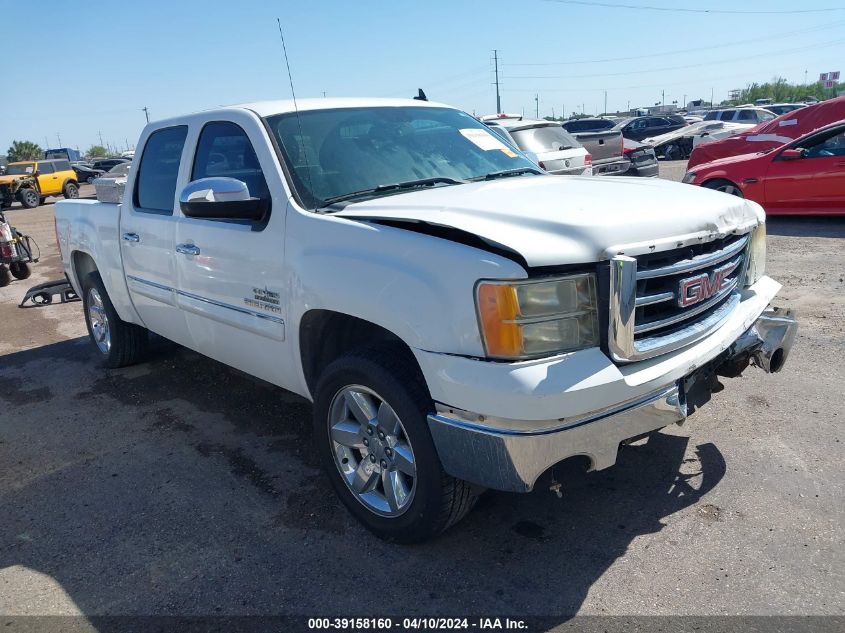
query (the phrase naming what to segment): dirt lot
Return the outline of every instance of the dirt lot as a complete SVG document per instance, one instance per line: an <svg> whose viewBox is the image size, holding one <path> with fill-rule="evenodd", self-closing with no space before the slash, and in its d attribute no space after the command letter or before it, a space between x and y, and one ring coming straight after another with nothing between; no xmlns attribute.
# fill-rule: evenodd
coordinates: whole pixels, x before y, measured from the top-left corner
<svg viewBox="0 0 845 633"><path fill-rule="evenodd" d="M576 614L845 614L845 537L842 388L845 377L845 219L771 219L769 223L769 273L785 285L778 303L796 309L801 319L799 338L784 372L769 377L757 369L725 382L726 388L682 427L668 429L644 444L623 448L616 468L573 478L560 501L544 489L525 496L490 493L464 522L434 543L410 548L386 544L370 536L341 508L319 470L309 441L309 403L171 344L159 341L148 363L114 372L99 367L85 335L80 303L21 309L16 306L28 286L61 276L53 234L52 205L33 210L12 209L10 222L36 238L44 254L31 279L0 289L0 558L0 614L201 614L336 613L369 615L458 614ZM680 180L684 164L663 164L665 175Z"/></svg>

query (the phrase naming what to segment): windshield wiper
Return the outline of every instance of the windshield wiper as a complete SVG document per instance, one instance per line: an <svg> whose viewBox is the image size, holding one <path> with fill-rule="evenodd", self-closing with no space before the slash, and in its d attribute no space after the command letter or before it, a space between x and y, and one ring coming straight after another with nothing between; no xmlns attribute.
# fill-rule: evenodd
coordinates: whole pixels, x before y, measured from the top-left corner
<svg viewBox="0 0 845 633"><path fill-rule="evenodd" d="M436 184L464 184L468 181L445 177L430 177L432 178L419 179L379 185L373 188L348 193L328 198L323 201L323 206L357 198L375 195L384 192L401 190L427 186L432 186Z"/></svg>
<svg viewBox="0 0 845 633"><path fill-rule="evenodd" d="M465 184L467 180L461 180L448 177L433 177L421 179L412 180L389 184L383 184L378 186L373 190L376 192L388 191L392 190L413 188L425 186L431 186L435 184L449 184L453 185L460 184Z"/></svg>
<svg viewBox="0 0 845 633"><path fill-rule="evenodd" d="M482 177L475 178L472 180L491 180L504 177L516 176L528 173L539 175L543 173L539 168L525 167L513 169L491 172Z"/></svg>

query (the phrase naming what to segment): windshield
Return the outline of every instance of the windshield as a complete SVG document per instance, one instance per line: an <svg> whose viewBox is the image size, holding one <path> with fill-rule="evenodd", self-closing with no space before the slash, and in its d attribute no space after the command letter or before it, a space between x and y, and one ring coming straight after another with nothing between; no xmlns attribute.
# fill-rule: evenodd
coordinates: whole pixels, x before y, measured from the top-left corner
<svg viewBox="0 0 845 633"><path fill-rule="evenodd" d="M24 164L11 164L7 165L6 175L30 175L34 173L34 163L26 163Z"/></svg>
<svg viewBox="0 0 845 633"><path fill-rule="evenodd" d="M371 107L316 110L282 114L268 117L267 122L279 145L285 163L303 203L310 208L323 206L326 201L392 184L435 179L458 181L482 178L493 172L525 168L536 169L533 163L513 150L479 122L466 113L448 108L417 106ZM378 195L387 195L383 189Z"/></svg>

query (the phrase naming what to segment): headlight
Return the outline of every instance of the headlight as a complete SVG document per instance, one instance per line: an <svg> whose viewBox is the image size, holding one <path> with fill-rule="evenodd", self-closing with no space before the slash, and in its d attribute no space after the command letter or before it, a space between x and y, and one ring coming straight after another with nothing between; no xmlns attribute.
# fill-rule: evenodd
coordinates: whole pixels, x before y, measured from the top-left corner
<svg viewBox="0 0 845 633"><path fill-rule="evenodd" d="M751 238L751 245L749 251L749 259L745 281L746 286L751 286L765 275L766 253L766 226L764 221L754 229Z"/></svg>
<svg viewBox="0 0 845 633"><path fill-rule="evenodd" d="M512 360L534 358L595 346L599 344L595 274L579 274L556 279L516 282L483 281L477 285L476 300L482 336L488 357Z"/></svg>
<svg viewBox="0 0 845 633"><path fill-rule="evenodd" d="M683 183L689 184L693 182L695 180L696 174L696 173L691 171L686 173L682 180Z"/></svg>

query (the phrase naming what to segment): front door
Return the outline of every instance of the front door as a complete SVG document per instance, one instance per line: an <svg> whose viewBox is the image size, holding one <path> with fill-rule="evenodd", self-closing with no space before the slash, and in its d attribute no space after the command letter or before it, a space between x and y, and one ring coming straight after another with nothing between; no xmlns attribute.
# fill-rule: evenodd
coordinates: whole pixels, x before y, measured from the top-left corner
<svg viewBox="0 0 845 633"><path fill-rule="evenodd" d="M290 384L288 374L291 368L285 343L286 287L283 273L284 251L284 223L287 201L285 195L272 195L268 180L276 193L284 191L270 149L271 145L259 123L248 115L229 114L231 121L207 121L199 132L189 181L210 177L229 177L246 183L251 196L270 200L269 215L260 221L180 217L176 230L176 264L179 283L178 304L184 312L192 341L192 348L220 361L278 385Z"/></svg>
<svg viewBox="0 0 845 633"><path fill-rule="evenodd" d="M136 175L130 180L132 191L125 192L121 209L119 240L125 275L132 302L145 326L153 332L185 345L188 339L184 315L177 306L175 256L174 252L176 219L174 211L176 203L176 189L188 127L183 125L155 130L145 142Z"/></svg>
<svg viewBox="0 0 845 633"><path fill-rule="evenodd" d="M47 196L61 192L61 182L59 182L59 175L57 174L53 163L49 161L41 161L37 163L37 175L38 185L42 195Z"/></svg>
<svg viewBox="0 0 845 633"><path fill-rule="evenodd" d="M803 150L803 157L787 160L783 159L780 152L775 156L766 175L765 186L766 210L774 212L819 214L841 212L845 209L845 129L838 128L791 143L787 148Z"/></svg>

